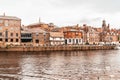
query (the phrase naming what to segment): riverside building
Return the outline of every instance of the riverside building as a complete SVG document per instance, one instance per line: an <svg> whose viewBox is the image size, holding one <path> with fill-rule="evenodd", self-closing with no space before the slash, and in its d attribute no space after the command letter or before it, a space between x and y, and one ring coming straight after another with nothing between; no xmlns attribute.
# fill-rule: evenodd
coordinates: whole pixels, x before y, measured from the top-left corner
<svg viewBox="0 0 120 80"><path fill-rule="evenodd" d="M39 28L31 28L33 29L30 28L22 31L21 32L21 45L28 46L48 46L50 44L49 39L49 35L50 37L49 33Z"/></svg>
<svg viewBox="0 0 120 80"><path fill-rule="evenodd" d="M27 46L28 44L28 46L32 45L32 32L26 30L22 30L24 31L21 31L21 45Z"/></svg>
<svg viewBox="0 0 120 80"><path fill-rule="evenodd" d="M84 43L83 42L83 32L78 30L72 29L68 31L66 31L64 32L65 42L66 45L76 45Z"/></svg>
<svg viewBox="0 0 120 80"><path fill-rule="evenodd" d="M119 43L118 36L118 34L117 30L114 29L110 29L110 25L108 25L110 24L106 25L106 21L104 20L103 20L102 27L102 32L100 34L100 41L105 43L106 44L115 44Z"/></svg>
<svg viewBox="0 0 120 80"><path fill-rule="evenodd" d="M88 30L88 38L87 36L88 40L88 43L91 44L99 44L100 40L99 32L94 29L93 27L89 27Z"/></svg>
<svg viewBox="0 0 120 80"><path fill-rule="evenodd" d="M17 17L13 16L7 16L4 14L5 15L0 15L0 42L2 46L5 45L20 45L20 44L21 40L20 42L21 34L20 36L21 32L21 19Z"/></svg>
<svg viewBox="0 0 120 80"><path fill-rule="evenodd" d="M50 32L50 39L49 37L50 41L50 45L54 46L57 45L64 45L64 36L63 32Z"/></svg>

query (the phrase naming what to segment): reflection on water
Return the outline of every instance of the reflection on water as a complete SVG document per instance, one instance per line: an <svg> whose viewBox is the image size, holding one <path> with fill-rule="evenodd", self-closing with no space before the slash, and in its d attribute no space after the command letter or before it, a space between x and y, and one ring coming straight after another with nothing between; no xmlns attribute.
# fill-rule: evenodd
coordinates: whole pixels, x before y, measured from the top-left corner
<svg viewBox="0 0 120 80"><path fill-rule="evenodd" d="M0 52L0 79L4 79L19 80L105 80L120 79L120 55L119 50L109 50L105 51L105 50L103 51L84 51L58 52Z"/></svg>

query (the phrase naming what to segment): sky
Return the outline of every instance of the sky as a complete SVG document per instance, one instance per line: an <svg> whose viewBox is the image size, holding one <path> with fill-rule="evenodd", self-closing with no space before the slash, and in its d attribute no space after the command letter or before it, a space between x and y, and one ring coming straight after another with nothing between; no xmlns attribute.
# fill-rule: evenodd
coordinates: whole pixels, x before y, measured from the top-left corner
<svg viewBox="0 0 120 80"><path fill-rule="evenodd" d="M78 24L81 26L84 24L86 24L90 26L99 27L101 27L102 23L102 20L106 20L106 24L110 24L111 28L120 28L120 0L0 0L0 15L3 15L4 12L7 16L16 16L22 19L22 24L24 25L28 25L30 24L39 22L39 17L41 21L42 22L47 23L51 23L51 22L61 27L62 26L69 26Z"/></svg>

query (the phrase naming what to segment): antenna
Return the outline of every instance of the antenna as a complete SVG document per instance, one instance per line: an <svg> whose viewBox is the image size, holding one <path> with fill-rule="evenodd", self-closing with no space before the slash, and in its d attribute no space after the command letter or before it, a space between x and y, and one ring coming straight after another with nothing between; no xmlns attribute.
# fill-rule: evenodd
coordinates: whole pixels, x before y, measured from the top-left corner
<svg viewBox="0 0 120 80"><path fill-rule="evenodd" d="M39 23L41 23L41 18L39 16Z"/></svg>

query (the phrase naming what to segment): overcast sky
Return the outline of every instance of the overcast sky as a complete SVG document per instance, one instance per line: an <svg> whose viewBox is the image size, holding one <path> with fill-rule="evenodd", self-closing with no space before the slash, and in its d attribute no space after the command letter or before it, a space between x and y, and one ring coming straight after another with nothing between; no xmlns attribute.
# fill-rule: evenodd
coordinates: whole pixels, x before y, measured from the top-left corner
<svg viewBox="0 0 120 80"><path fill-rule="evenodd" d="M4 12L9 16L16 16L22 19L22 24L27 25L33 23L35 23L39 21L39 17L41 18L41 22L49 23L52 22L57 25L60 26L74 25L78 24L82 25L85 24L97 27L101 27L102 21L104 19L105 19L107 24L110 23L111 27L114 28L120 28L120 0L0 0L0 14L1 16Z"/></svg>

